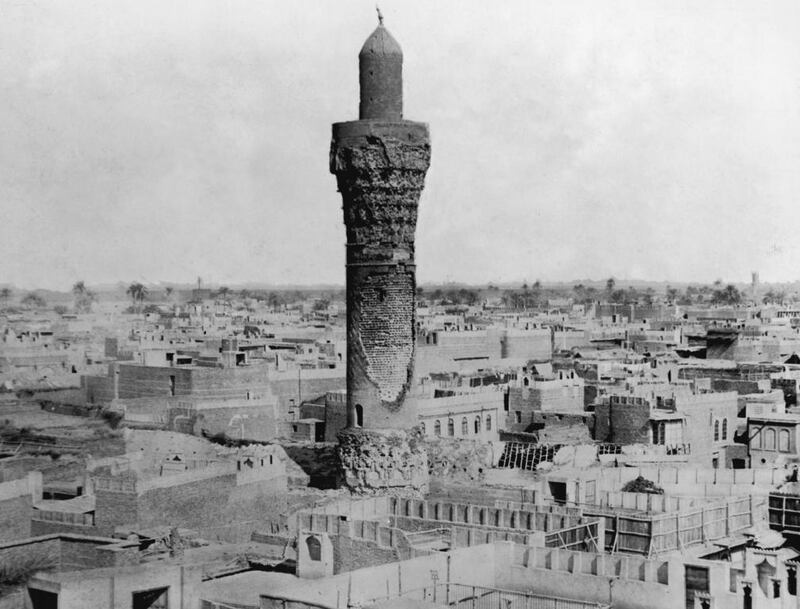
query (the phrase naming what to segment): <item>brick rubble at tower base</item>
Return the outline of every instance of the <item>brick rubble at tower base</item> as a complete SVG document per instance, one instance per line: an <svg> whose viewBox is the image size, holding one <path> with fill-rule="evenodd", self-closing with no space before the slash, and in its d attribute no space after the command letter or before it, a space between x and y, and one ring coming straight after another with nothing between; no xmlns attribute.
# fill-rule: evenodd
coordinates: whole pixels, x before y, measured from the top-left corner
<svg viewBox="0 0 800 609"><path fill-rule="evenodd" d="M419 430L385 430L350 428L342 431L338 437L339 474L340 482L356 494L367 494L388 493L406 496L420 496L427 493L429 481L427 451Z"/></svg>

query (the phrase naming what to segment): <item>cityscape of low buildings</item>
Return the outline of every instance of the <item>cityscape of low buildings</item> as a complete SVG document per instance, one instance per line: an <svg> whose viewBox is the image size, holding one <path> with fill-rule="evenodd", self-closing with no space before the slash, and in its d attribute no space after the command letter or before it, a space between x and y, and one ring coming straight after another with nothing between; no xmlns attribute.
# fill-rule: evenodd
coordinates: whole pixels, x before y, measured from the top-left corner
<svg viewBox="0 0 800 609"><path fill-rule="evenodd" d="M314 609L454 607L458 609L780 609L799 606L800 468L800 296L774 304L756 274L746 291L733 286L688 290L683 304L671 288L572 284L493 286L417 285L415 251L416 213L434 151L428 125L403 118L403 52L380 18L359 54L359 119L333 124L329 167L342 198L347 248L345 288L295 290L190 286L89 290L82 282L56 303L8 292L0 316L0 609Z"/></svg>

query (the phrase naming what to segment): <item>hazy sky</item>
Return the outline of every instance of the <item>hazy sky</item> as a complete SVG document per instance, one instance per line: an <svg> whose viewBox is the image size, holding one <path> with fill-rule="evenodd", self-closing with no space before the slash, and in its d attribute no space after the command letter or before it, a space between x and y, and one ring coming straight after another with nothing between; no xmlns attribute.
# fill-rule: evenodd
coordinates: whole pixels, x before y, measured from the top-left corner
<svg viewBox="0 0 800 609"><path fill-rule="evenodd" d="M635 0L482 1L380 0L388 28L405 50L405 117L430 123L433 157L421 201L417 238L418 280L474 282L618 277L661 280L742 281L758 269L763 280L791 280L800 275L800 2ZM374 1L169 0L2 0L0 14L0 283L67 289L74 281L193 281L198 274L209 282L344 283L344 237L340 197L328 168L330 123L358 118L357 53L376 24Z"/></svg>

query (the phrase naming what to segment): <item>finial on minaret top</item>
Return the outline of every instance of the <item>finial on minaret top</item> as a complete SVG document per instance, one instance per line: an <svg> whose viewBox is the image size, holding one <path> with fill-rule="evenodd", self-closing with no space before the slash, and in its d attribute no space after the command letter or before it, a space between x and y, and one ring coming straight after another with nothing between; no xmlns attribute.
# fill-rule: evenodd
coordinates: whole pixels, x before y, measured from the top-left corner
<svg viewBox="0 0 800 609"><path fill-rule="evenodd" d="M383 19L384 19L381 11L378 5L376 5L376 10L379 22L379 26L383 26Z"/></svg>

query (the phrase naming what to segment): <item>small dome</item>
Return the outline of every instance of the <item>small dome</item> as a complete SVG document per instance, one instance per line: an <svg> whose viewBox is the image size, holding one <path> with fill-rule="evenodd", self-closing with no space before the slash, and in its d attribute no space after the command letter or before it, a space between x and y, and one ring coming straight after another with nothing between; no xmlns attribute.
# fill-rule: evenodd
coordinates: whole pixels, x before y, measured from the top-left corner
<svg viewBox="0 0 800 609"><path fill-rule="evenodd" d="M361 49L359 57L370 54L377 55L394 55L402 57L402 51L400 46L397 42L383 25L379 25L367 39Z"/></svg>

